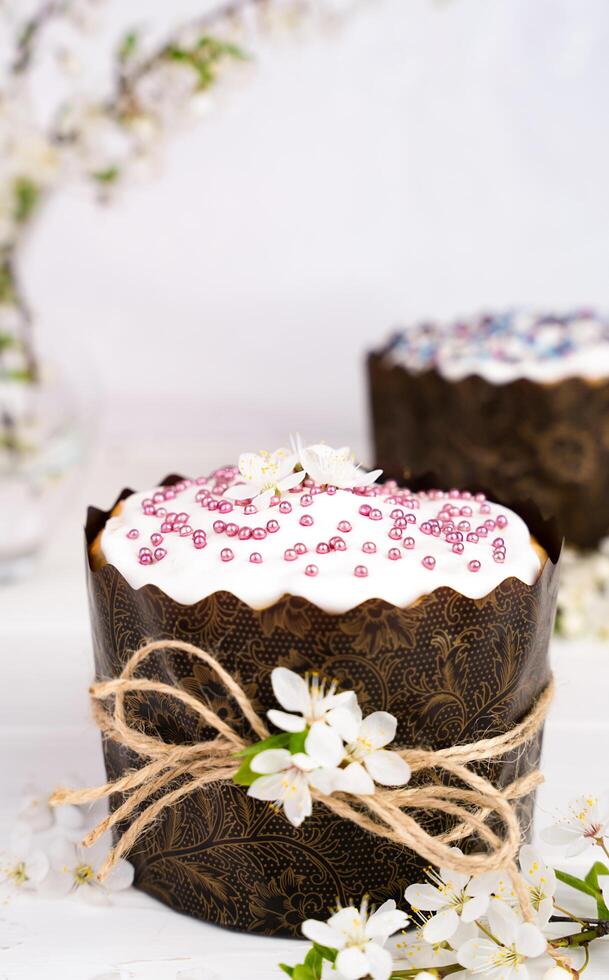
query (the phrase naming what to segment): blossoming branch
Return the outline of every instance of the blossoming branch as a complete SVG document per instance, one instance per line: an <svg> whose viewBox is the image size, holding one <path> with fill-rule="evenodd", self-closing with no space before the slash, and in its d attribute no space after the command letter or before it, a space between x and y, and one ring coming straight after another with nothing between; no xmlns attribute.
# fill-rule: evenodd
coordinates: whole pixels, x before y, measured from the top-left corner
<svg viewBox="0 0 609 980"><path fill-rule="evenodd" d="M483 977L489 980L528 980L530 962L545 964L544 980L576 980L590 961L590 944L609 935L609 803L603 806L595 796L574 798L566 813L540 835L547 844L563 847L567 857L588 853L594 860L584 878L550 867L534 847L525 844L520 850L520 874L529 893L532 917L525 922L512 882L502 871L470 876L441 868L428 870L428 881L408 886L404 896L410 911L400 911L392 900L384 903L375 913L364 898L360 907L339 908L327 921L306 920L301 931L313 943L302 963L292 966L281 963L281 969L294 980L321 980L325 965L344 980L435 980L446 977ZM583 917L556 896L559 882L569 889L585 894L596 903L596 918ZM395 933L411 928L398 939Z"/></svg>

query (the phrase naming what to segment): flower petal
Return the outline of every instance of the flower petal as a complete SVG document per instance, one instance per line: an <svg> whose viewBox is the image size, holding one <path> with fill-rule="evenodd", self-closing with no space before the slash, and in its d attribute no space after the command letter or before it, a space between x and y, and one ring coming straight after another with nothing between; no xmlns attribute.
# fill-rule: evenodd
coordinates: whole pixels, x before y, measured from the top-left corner
<svg viewBox="0 0 609 980"><path fill-rule="evenodd" d="M123 859L119 859L103 882L104 887L111 891L118 891L126 889L132 885L134 876L134 867L127 861Z"/></svg>
<svg viewBox="0 0 609 980"><path fill-rule="evenodd" d="M63 872L66 868L71 869L77 864L77 850L75 845L71 842L64 838L57 838L49 844L48 851L52 869Z"/></svg>
<svg viewBox="0 0 609 980"><path fill-rule="evenodd" d="M490 930L495 937L505 946L510 947L515 943L519 925L522 924L514 911L507 905L503 902L497 900L490 903L488 911L488 919L490 926Z"/></svg>
<svg viewBox="0 0 609 980"><path fill-rule="evenodd" d="M303 731L306 726L306 721L301 715L291 714L275 709L271 709L267 712L267 716L274 725L284 731L295 733Z"/></svg>
<svg viewBox="0 0 609 980"><path fill-rule="evenodd" d="M594 841L590 838L581 836L566 847L565 854L568 857L574 857L582 854L594 846Z"/></svg>
<svg viewBox="0 0 609 980"><path fill-rule="evenodd" d="M450 908L446 908L438 912L424 924L422 933L425 941L431 944L439 943L449 939L454 933L458 927L459 923L459 917L454 909Z"/></svg>
<svg viewBox="0 0 609 980"><path fill-rule="evenodd" d="M74 805L68 804L56 808L56 813L55 818L57 825L65 829L78 829L83 825L84 821L83 813L80 807Z"/></svg>
<svg viewBox="0 0 609 980"><path fill-rule="evenodd" d="M362 927L362 922L359 909L353 906L347 906L340 909L329 918L328 922L331 927L345 937L346 941L355 934L361 933Z"/></svg>
<svg viewBox="0 0 609 980"><path fill-rule="evenodd" d="M397 931L405 928L409 920L409 916L400 910L396 909L384 909L381 907L370 916L367 921L365 927L365 934L368 939L377 938L381 938L385 939L392 935Z"/></svg>
<svg viewBox="0 0 609 980"><path fill-rule="evenodd" d="M368 968L372 980L389 980L392 972L393 964L393 959L389 950L385 949L380 945L374 942L366 944L365 955L368 961Z"/></svg>
<svg viewBox="0 0 609 980"><path fill-rule="evenodd" d="M370 713L362 722L357 737L359 742L363 748L368 748L373 751L382 748L391 742L395 737L397 726L397 719L392 714L382 711Z"/></svg>
<svg viewBox="0 0 609 980"><path fill-rule="evenodd" d="M223 496L230 500L238 501L238 502L252 499L258 494L259 488L256 484L249 482L231 486L224 492Z"/></svg>
<svg viewBox="0 0 609 980"><path fill-rule="evenodd" d="M569 844L575 839L580 837L579 831L574 828L559 824L555 824L542 830L540 834L541 838L547 843L556 846L563 846Z"/></svg>
<svg viewBox="0 0 609 980"><path fill-rule="evenodd" d="M469 898L464 904L461 919L466 923L471 923L486 913L489 903L489 895L482 894Z"/></svg>
<svg viewBox="0 0 609 980"><path fill-rule="evenodd" d="M368 958L359 948L352 946L339 951L335 964L336 969L345 980L358 980L367 976L370 971Z"/></svg>
<svg viewBox="0 0 609 980"><path fill-rule="evenodd" d="M547 942L540 929L530 922L525 922L518 927L516 941L515 943L517 952L524 956L534 958L543 954L547 947Z"/></svg>
<svg viewBox="0 0 609 980"><path fill-rule="evenodd" d="M277 486L280 490L285 491L293 488L301 484L305 477L304 470L289 473L278 481Z"/></svg>
<svg viewBox="0 0 609 980"><path fill-rule="evenodd" d="M308 783L325 795L330 795L338 789L338 781L342 771L338 768L318 767L308 774Z"/></svg>
<svg viewBox="0 0 609 980"><path fill-rule="evenodd" d="M305 937L311 941L331 949L342 949L346 941L344 936L331 928L327 923L317 920L310 919L304 921L301 928Z"/></svg>
<svg viewBox="0 0 609 980"><path fill-rule="evenodd" d="M259 494L252 499L252 503L256 508L259 513L265 510L269 507L271 499L274 495L274 490L268 490Z"/></svg>
<svg viewBox="0 0 609 980"><path fill-rule="evenodd" d="M305 741L305 750L307 754L317 761L319 765L330 767L337 767L345 755L343 742L337 732L321 721L316 721L311 727Z"/></svg>
<svg viewBox="0 0 609 980"><path fill-rule="evenodd" d="M26 861L26 872L28 877L34 886L40 884L46 877L50 870L50 862L48 857L41 849L37 849L30 852Z"/></svg>
<svg viewBox="0 0 609 980"><path fill-rule="evenodd" d="M251 758L250 763L250 767L253 772L266 775L283 771L290 768L292 764L292 757L288 750L280 748L281 749L268 749L261 752Z"/></svg>
<svg viewBox="0 0 609 980"><path fill-rule="evenodd" d="M372 777L377 783L387 786L397 786L406 784L409 780L411 775L410 766L395 752L389 750L381 749L371 753L365 757L364 764Z"/></svg>
<svg viewBox="0 0 609 980"><path fill-rule="evenodd" d="M288 711L306 714L309 708L310 700L308 686L304 678L298 674L284 667L278 667L271 672L271 681L275 697L281 706Z"/></svg>
<svg viewBox="0 0 609 980"><path fill-rule="evenodd" d="M405 893L405 899L415 910L428 911L438 911L445 907L446 900L437 887L424 883L417 883L406 888Z"/></svg>
<svg viewBox="0 0 609 980"><path fill-rule="evenodd" d="M355 698L352 702L347 702L329 710L326 714L326 720L329 725L335 729L346 742L351 742L356 740L361 720L361 710Z"/></svg>
<svg viewBox="0 0 609 980"><path fill-rule="evenodd" d="M367 486L373 483L382 475L383 471L382 469L378 469L369 472L361 471L357 473L354 482L354 487Z"/></svg>
<svg viewBox="0 0 609 980"><path fill-rule="evenodd" d="M286 794L284 798L284 810L287 818L293 826L298 827L302 824L305 818L311 815L312 811L312 800L306 779L302 778L298 783L293 783L294 791Z"/></svg>
<svg viewBox="0 0 609 980"><path fill-rule="evenodd" d="M346 768L338 770L338 776L336 782L336 790L340 792L349 793L355 795L371 795L375 793L375 788L373 780L360 763L350 763Z"/></svg>
<svg viewBox="0 0 609 980"><path fill-rule="evenodd" d="M483 973L485 967L487 968L493 964L497 953L497 945L490 940L483 938L477 938L471 940L460 946L457 952L458 963L462 966L474 972L478 971Z"/></svg>
<svg viewBox="0 0 609 980"><path fill-rule="evenodd" d="M279 772L268 775L264 775L254 781L248 788L247 792L249 796L256 799L274 802L282 800L285 792L285 777L283 772Z"/></svg>

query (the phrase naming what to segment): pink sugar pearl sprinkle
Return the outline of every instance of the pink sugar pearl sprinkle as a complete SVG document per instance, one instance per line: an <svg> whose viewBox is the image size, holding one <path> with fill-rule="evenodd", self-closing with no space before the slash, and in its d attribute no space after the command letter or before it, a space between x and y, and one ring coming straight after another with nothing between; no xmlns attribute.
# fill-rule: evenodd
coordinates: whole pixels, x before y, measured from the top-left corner
<svg viewBox="0 0 609 980"><path fill-rule="evenodd" d="M313 564L308 564L305 569L305 574L310 577L314 577L318 575L319 570L317 565Z"/></svg>
<svg viewBox="0 0 609 980"><path fill-rule="evenodd" d="M436 561L434 557L430 555L428 555L423 558L421 564L427 569L432 571L435 567Z"/></svg>
<svg viewBox="0 0 609 980"><path fill-rule="evenodd" d="M364 565L357 565L354 570L354 574L356 577L363 578L368 576L368 568Z"/></svg>

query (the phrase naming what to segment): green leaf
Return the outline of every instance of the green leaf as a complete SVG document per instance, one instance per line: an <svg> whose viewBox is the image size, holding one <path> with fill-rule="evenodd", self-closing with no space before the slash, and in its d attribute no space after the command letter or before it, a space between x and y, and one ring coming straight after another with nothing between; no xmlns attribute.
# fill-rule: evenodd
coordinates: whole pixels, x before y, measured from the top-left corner
<svg viewBox="0 0 609 980"><path fill-rule="evenodd" d="M290 733L285 732L276 735L272 735L261 741L248 746L238 753L238 757L247 759L251 758L263 751L270 749L283 748L287 748L290 742Z"/></svg>
<svg viewBox="0 0 609 980"><path fill-rule="evenodd" d="M597 889L593 887L583 880L560 870L556 870L555 873L558 880L571 887L592 897L593 897L596 901L599 893Z"/></svg>
<svg viewBox="0 0 609 980"><path fill-rule="evenodd" d="M33 181L28 178L22 177L17 177L14 183L15 205L15 220L19 223L25 223L34 210L39 198L39 188Z"/></svg>
<svg viewBox="0 0 609 980"><path fill-rule="evenodd" d="M246 759L241 764L232 778L235 784L248 787L261 775L252 771L250 767L250 760Z"/></svg>
<svg viewBox="0 0 609 980"><path fill-rule="evenodd" d="M309 730L307 727L304 731L296 733L292 733L289 739L289 750L291 754L301 753L305 751L305 743Z"/></svg>
<svg viewBox="0 0 609 980"><path fill-rule="evenodd" d="M17 292L11 265L10 260L0 261L0 304L10 305L17 303Z"/></svg>
<svg viewBox="0 0 609 980"><path fill-rule="evenodd" d="M17 346L16 338L9 334L0 332L0 353L6 350L13 348Z"/></svg>
<svg viewBox="0 0 609 980"><path fill-rule="evenodd" d="M99 183L108 185L117 181L120 175L120 170L116 166L112 166L99 171L93 172L92 177Z"/></svg>
<svg viewBox="0 0 609 980"><path fill-rule="evenodd" d="M313 945L314 948L323 959L327 960L332 963L335 962L338 954L338 950L326 947L314 942Z"/></svg>
<svg viewBox="0 0 609 980"><path fill-rule="evenodd" d="M133 55L138 45L139 39L138 34L134 31L130 31L125 34L120 43L118 51L118 57L121 62L124 62L130 59Z"/></svg>
<svg viewBox="0 0 609 980"><path fill-rule="evenodd" d="M285 964L279 964L279 968L285 973L292 978L293 974L293 969L292 967Z"/></svg>
<svg viewBox="0 0 609 980"><path fill-rule="evenodd" d="M176 46L170 46L167 50L167 57L172 60L180 61L191 66L198 76L198 87L200 91L209 88L216 81L216 66L225 59L246 60L247 56L244 51L234 44L221 41L210 36L200 36L193 49Z"/></svg>
<svg viewBox="0 0 609 980"><path fill-rule="evenodd" d="M601 862L595 862L585 878L586 883L596 890L597 912L599 919L605 920L609 920L609 909L603 900L602 893L598 880L599 876L609 876L609 868Z"/></svg>
<svg viewBox="0 0 609 980"><path fill-rule="evenodd" d="M14 369L2 371L2 378L11 381L23 383L28 383L34 381L34 377L31 371L25 368L21 369Z"/></svg>
<svg viewBox="0 0 609 980"><path fill-rule="evenodd" d="M293 980L317 980L317 977L307 965L303 964L295 966L292 974Z"/></svg>
<svg viewBox="0 0 609 980"><path fill-rule="evenodd" d="M321 956L314 946L309 951L305 957L304 963L311 971L316 980L321 980L323 961Z"/></svg>

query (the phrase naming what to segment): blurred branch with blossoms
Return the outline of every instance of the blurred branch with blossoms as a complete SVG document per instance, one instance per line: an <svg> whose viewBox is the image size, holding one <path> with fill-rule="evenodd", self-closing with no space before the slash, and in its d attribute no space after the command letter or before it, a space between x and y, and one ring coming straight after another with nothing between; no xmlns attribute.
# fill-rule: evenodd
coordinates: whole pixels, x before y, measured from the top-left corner
<svg viewBox="0 0 609 980"><path fill-rule="evenodd" d="M0 392L9 384L37 384L40 368L33 336L31 309L23 288L20 264L22 243L50 196L68 182L87 181L100 201L109 201L115 191L157 155L165 140L208 107L209 92L248 63L260 36L283 27L292 29L312 19L314 26L336 23L356 3L335 5L334 0L230 0L181 25L151 48L143 31L129 30L119 39L111 56L112 76L110 90L90 99L83 77L85 65L79 57L79 47L85 44L87 30L104 5L104 0L39 0L28 14L22 14L28 4L0 3L0 30L3 52L0 80ZM42 107L37 71L50 63L62 79L56 104ZM8 401L0 398L0 447L19 451L19 442ZM45 81L43 97L55 89ZM61 29L70 41L57 41Z"/></svg>
<svg viewBox="0 0 609 980"><path fill-rule="evenodd" d="M536 848L525 843L519 852L520 873L528 894L529 914L524 914L509 874L501 871L470 876L441 868L426 868L426 881L409 886L404 895L409 912L399 910L391 898L375 910L365 896L359 908L352 904L335 910L326 921L306 919L301 930L312 943L303 961L295 965L280 964L280 969L294 980L318 980L332 976L339 980L425 980L483 978L490 980L531 980L530 966L544 967L543 980L577 980L589 964L591 943L609 937L609 797L603 801L594 796L580 796L571 801L565 813L558 815L553 825L543 830L541 837L550 846L562 848L565 858L589 856L589 869L583 878L550 866ZM585 896L590 907L584 915L570 900L574 893Z"/></svg>
<svg viewBox="0 0 609 980"><path fill-rule="evenodd" d="M565 548L562 560L561 581L558 598L556 628L557 633L567 639L578 639L587 638L605 641L609 640L609 539L605 538L600 544L597 551L581 552L571 548Z"/></svg>

